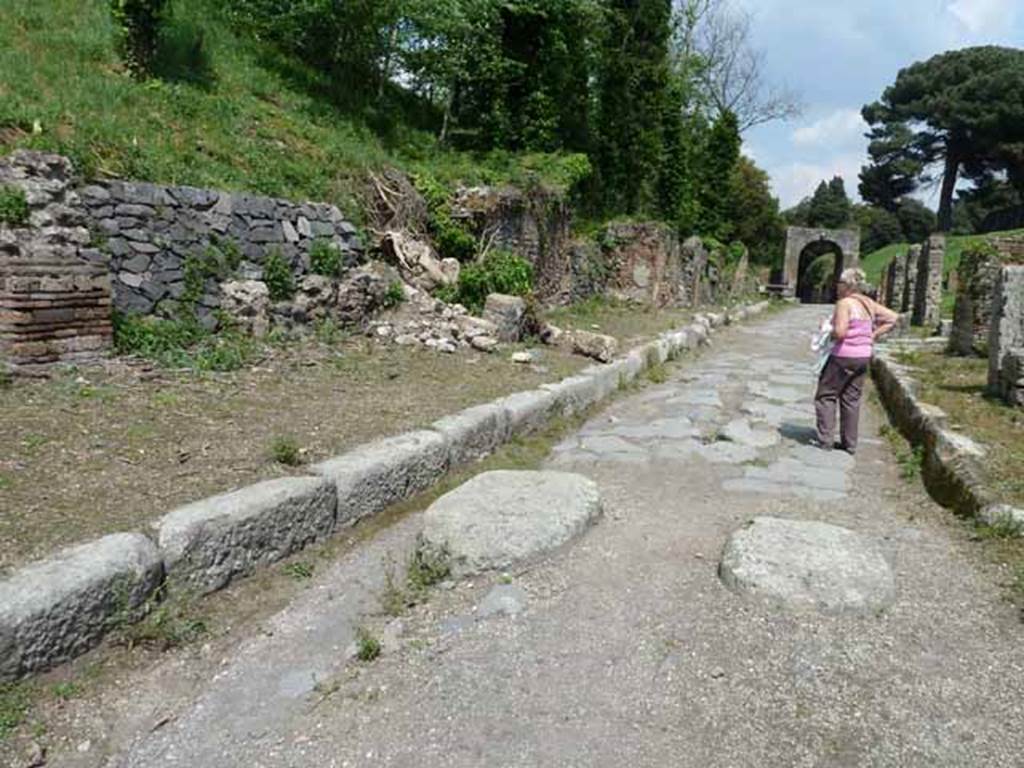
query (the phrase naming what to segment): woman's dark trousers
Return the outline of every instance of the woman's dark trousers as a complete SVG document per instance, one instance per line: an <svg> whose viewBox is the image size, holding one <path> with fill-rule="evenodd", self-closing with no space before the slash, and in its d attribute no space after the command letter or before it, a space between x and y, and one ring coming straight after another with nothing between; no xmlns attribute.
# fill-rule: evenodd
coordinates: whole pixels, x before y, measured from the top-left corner
<svg viewBox="0 0 1024 768"><path fill-rule="evenodd" d="M868 368L869 359L832 357L828 361L820 376L815 401L818 440L825 447L831 447L834 441L837 403L840 415L840 441L842 448L852 453L857 449L859 414L864 382Z"/></svg>

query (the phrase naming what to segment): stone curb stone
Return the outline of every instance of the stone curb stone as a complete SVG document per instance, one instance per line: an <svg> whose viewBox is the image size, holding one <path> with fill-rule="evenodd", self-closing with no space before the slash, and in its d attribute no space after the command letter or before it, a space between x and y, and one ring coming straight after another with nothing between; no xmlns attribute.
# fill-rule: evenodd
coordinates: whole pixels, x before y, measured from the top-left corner
<svg viewBox="0 0 1024 768"><path fill-rule="evenodd" d="M582 413L600 399L600 390L599 383L590 376L576 375L553 384L547 384L541 385L541 389L551 392L556 397L556 410L560 415L569 416Z"/></svg>
<svg viewBox="0 0 1024 768"><path fill-rule="evenodd" d="M469 408L453 415L442 418L431 425L431 429L444 436L449 446L449 467L455 467L478 461L494 451L508 439L510 430L509 414L499 402Z"/></svg>
<svg viewBox="0 0 1024 768"><path fill-rule="evenodd" d="M556 412L558 407L558 400L554 393L544 390L531 390L513 394L495 402L506 411L509 427L510 435L518 436L542 429Z"/></svg>
<svg viewBox="0 0 1024 768"><path fill-rule="evenodd" d="M978 514L979 521L989 526L996 527L1001 527L1012 530L1016 536L1024 536L1024 510L1007 504L991 504L982 509Z"/></svg>
<svg viewBox="0 0 1024 768"><path fill-rule="evenodd" d="M335 529L336 497L333 486L320 477L295 477L270 480L184 506L163 517L156 525L158 543L169 579L174 585L208 593L225 587L234 577L250 573L258 567L268 565L329 536Z"/></svg>
<svg viewBox="0 0 1024 768"><path fill-rule="evenodd" d="M985 508L998 504L992 493L984 484L982 464L985 454L984 449L968 437L949 429L946 425L949 417L940 409L918 399L920 385L911 377L909 369L893 361L889 350L883 348L878 350L872 364L872 375L889 417L902 434L913 444L923 447L924 455L922 478L929 493L937 502L959 514L971 517L978 516Z"/></svg>
<svg viewBox="0 0 1024 768"><path fill-rule="evenodd" d="M588 376L597 384L598 390L597 396L599 400L603 400L617 392L622 384L630 382L629 367L624 360L617 360L608 364L591 366L581 371L581 375Z"/></svg>
<svg viewBox="0 0 1024 768"><path fill-rule="evenodd" d="M32 672L41 671L80 655L98 643L114 621L128 621L136 615L146 599L160 584L164 570L157 549L149 539L141 534L119 533L61 551L49 559L25 566L0 583L0 680L10 681Z"/></svg>
<svg viewBox="0 0 1024 768"><path fill-rule="evenodd" d="M508 567L547 553L565 544L582 533L600 516L602 511L600 493L595 482L578 474L550 471L496 471L478 475L436 501L424 513L424 539L435 547L446 547L451 556L453 569L459 576Z"/></svg>
<svg viewBox="0 0 1024 768"><path fill-rule="evenodd" d="M449 444L443 434L430 430L421 430L383 439L358 447L347 453L313 466L311 471L327 478L334 484L337 494L337 526L345 525L378 513L427 489L448 470Z"/></svg>
<svg viewBox="0 0 1024 768"><path fill-rule="evenodd" d="M814 609L824 613L862 613L879 611L890 605L896 595L893 574L886 560L867 538L850 530L821 522L760 517L729 537L720 565L719 575L725 585L737 593L764 599L797 609Z"/></svg>

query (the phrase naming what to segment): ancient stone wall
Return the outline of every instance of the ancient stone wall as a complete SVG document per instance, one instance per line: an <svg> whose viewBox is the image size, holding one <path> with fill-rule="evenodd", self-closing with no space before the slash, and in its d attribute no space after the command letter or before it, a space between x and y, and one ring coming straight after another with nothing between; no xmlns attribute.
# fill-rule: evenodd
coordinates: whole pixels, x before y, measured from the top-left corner
<svg viewBox="0 0 1024 768"><path fill-rule="evenodd" d="M1009 405L1017 407L1024 407L1024 347L1017 347L1007 351L1003 358L1000 375L999 394Z"/></svg>
<svg viewBox="0 0 1024 768"><path fill-rule="evenodd" d="M1002 265L1006 263L1024 263L1024 238L990 238L983 243L964 250L957 272L957 288L953 327L950 342L950 349L953 353L963 355L986 354L996 285Z"/></svg>
<svg viewBox="0 0 1024 768"><path fill-rule="evenodd" d="M904 290L902 302L902 311L912 313L916 304L916 300L918 284L918 272L922 248L919 244L910 247L907 254L903 257L905 265L904 271L905 275Z"/></svg>
<svg viewBox="0 0 1024 768"><path fill-rule="evenodd" d="M621 222L610 224L596 242L587 240L574 241L569 248L570 276L569 300L575 301L601 295L658 306L697 306L711 304L729 294L739 297L751 291L755 282L750 272L748 259L743 257L728 281L720 266L720 259L709 253L699 237L692 237L681 243L673 228L659 222Z"/></svg>
<svg viewBox="0 0 1024 768"><path fill-rule="evenodd" d="M1001 268L997 281L992 309L989 342L989 375L988 382L990 390L1005 397L1009 394L1009 384L1016 385L1017 376L1008 376L1004 379L1003 371L1008 357L1017 357L1017 351L1024 347L1024 265L1012 265ZM1016 369L1016 361L1010 361L1012 366Z"/></svg>
<svg viewBox="0 0 1024 768"><path fill-rule="evenodd" d="M310 250L318 239L341 251L343 263L350 266L362 261L362 247L354 227L332 204L306 203L213 190L118 181L93 183L80 191L92 227L109 259L116 309L127 313L175 316L182 300L193 285L196 316L212 328L216 311L221 305L220 282L230 279L261 280L264 266L271 254L279 254L297 279L310 273Z"/></svg>
<svg viewBox="0 0 1024 768"><path fill-rule="evenodd" d="M8 225L0 222L0 366L28 375L42 373L52 363L77 363L98 357L110 348L112 335L110 282L103 254L91 246L85 215L72 185L73 167L64 157L20 150L0 160L0 186L20 191L28 205L28 221Z"/></svg>
<svg viewBox="0 0 1024 768"><path fill-rule="evenodd" d="M466 224L486 246L512 251L531 262L534 268L537 294L543 299L565 298L570 290L570 263L571 217L568 203L562 196L540 190L528 192L510 188L472 187L458 190L452 204L452 217Z"/></svg>

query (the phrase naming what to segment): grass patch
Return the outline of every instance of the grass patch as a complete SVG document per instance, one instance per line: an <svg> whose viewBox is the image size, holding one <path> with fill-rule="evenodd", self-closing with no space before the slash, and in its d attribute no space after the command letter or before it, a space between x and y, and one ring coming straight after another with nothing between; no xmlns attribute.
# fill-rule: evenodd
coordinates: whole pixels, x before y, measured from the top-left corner
<svg viewBox="0 0 1024 768"><path fill-rule="evenodd" d="M196 597L191 593L168 594L165 584L146 600L146 604L137 612L129 610L126 605L109 620L113 642L124 646L129 650L142 647L165 651L197 641L208 634L209 630L206 617L199 613L196 607ZM143 618L133 621L140 612Z"/></svg>
<svg viewBox="0 0 1024 768"><path fill-rule="evenodd" d="M30 691L26 684L20 683L6 683L0 685L0 741L6 740L10 733L22 723L30 707L31 701Z"/></svg>
<svg viewBox="0 0 1024 768"><path fill-rule="evenodd" d="M26 226L29 220L29 208L24 191L19 188L0 184L0 225L5 225L12 228Z"/></svg>
<svg viewBox="0 0 1024 768"><path fill-rule="evenodd" d="M294 467L300 466L303 462L303 458L301 449L298 443L294 438L287 436L279 436L274 438L271 443L269 452L272 459L276 462L285 466Z"/></svg>
<svg viewBox="0 0 1024 768"><path fill-rule="evenodd" d="M356 631L356 657L363 662L371 662L375 660L380 656L382 649L380 641L365 627L359 627Z"/></svg>
<svg viewBox="0 0 1024 768"><path fill-rule="evenodd" d="M201 372L226 372L240 369L255 358L260 348L258 343L241 333L233 330L211 333L193 319L170 320L153 317L141 317L114 313L114 348L118 354L135 356L150 360L164 368L189 369Z"/></svg>
<svg viewBox="0 0 1024 768"><path fill-rule="evenodd" d="M922 385L921 399L940 408L948 414L951 427L966 434L984 445L987 452L983 467L987 482L1001 499L1016 506L1024 506L1024 413L987 394L988 361L981 358L949 356L940 351L916 350L912 357L906 356L916 370L915 375Z"/></svg>
<svg viewBox="0 0 1024 768"><path fill-rule="evenodd" d="M314 574L315 567L312 563L304 561L298 561L286 565L283 570L288 576L297 581L303 581L310 580Z"/></svg>

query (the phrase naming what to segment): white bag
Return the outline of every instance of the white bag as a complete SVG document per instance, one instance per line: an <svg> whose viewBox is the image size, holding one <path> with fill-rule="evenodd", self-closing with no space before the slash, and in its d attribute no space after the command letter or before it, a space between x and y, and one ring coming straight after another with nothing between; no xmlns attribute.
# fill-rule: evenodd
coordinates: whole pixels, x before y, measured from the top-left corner
<svg viewBox="0 0 1024 768"><path fill-rule="evenodd" d="M819 330L812 338L811 345L811 351L819 355L814 367L816 375L820 375L827 363L833 352L835 345L832 335L834 329L831 317L827 317L822 320Z"/></svg>

